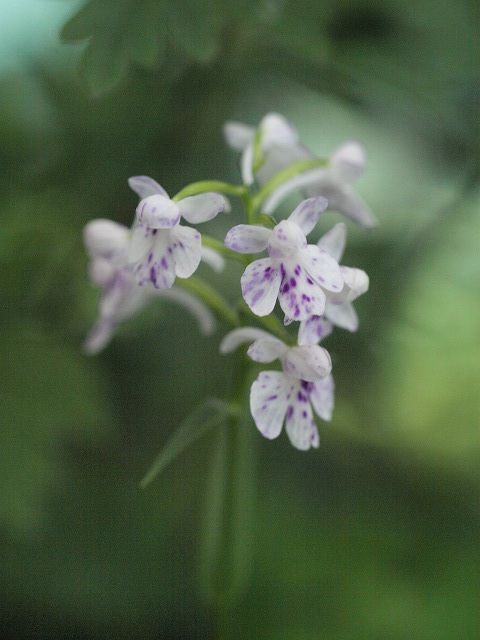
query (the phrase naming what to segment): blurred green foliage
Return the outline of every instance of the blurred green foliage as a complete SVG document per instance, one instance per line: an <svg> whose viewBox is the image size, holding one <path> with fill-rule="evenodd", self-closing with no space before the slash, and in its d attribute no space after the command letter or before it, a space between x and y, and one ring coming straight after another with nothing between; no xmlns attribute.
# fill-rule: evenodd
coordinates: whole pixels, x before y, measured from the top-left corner
<svg viewBox="0 0 480 640"><path fill-rule="evenodd" d="M193 321L171 305L159 302L122 329L106 352L93 360L81 355L81 342L95 315L96 294L86 280L80 229L92 217L109 217L129 225L136 200L125 184L128 175L151 174L173 193L192 180L211 178L238 180L236 161L222 144L221 125L227 117L255 123L267 110L278 110L297 123L303 139L321 155L349 137L365 144L371 163L360 188L382 223L371 235L349 227L350 242L344 262L364 267L371 276L371 290L358 304L362 327L357 335L335 334L329 341L337 386L337 406L333 423L321 427L321 450L303 456L282 439L265 443L249 424L259 450L254 569L248 593L231 615L231 638L397 640L474 640L478 623L478 589L480 369L479 162L480 155L478 6L474 2L433 2L273 0L266 2L176 2L91 0L64 26L64 39L83 41L79 75L66 45L62 60L33 59L28 70L0 77L0 284L2 295L0 442L1 629L4 637L25 638L209 638L213 615L195 596L197 540L216 434L207 434L144 492L137 486L156 454L189 411L209 395L225 396L233 360L216 355L220 330L212 339L198 337ZM224 277L204 273L232 299L237 295L240 267L234 263ZM206 226L218 237L240 217L235 207L231 215ZM323 227L338 219L331 213Z"/></svg>

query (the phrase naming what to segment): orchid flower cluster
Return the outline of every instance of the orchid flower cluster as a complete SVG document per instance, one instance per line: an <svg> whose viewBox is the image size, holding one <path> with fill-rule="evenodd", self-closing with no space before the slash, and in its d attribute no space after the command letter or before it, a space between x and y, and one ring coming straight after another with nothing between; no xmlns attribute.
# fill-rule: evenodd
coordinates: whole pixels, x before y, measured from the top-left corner
<svg viewBox="0 0 480 640"><path fill-rule="evenodd" d="M230 353L248 343L247 356L256 363L267 364L280 360L281 370L260 371L250 390L250 412L259 431L268 439L276 438L284 427L293 446L303 451L320 444L314 413L323 421L331 420L334 402L334 386L331 357L321 344L336 327L353 332L358 329L358 317L351 302L368 290L369 280L365 271L340 264L346 245L346 225L339 222L314 245L306 240L326 211L335 210L366 228L376 225L374 216L352 187L365 168L365 153L358 143L346 142L327 159L319 158L300 142L296 129L282 116L270 112L256 128L229 121L223 129L227 144L240 154L242 185L214 181L194 182L172 197L152 178L141 176L129 178L129 187L140 197L131 230L106 218L90 221L84 229L84 241L90 260L88 273L93 284L100 289L99 316L84 345L88 353L97 353L107 345L119 324L131 318L157 296L180 304L197 319L202 333L213 333L216 314L233 326L220 343L220 353ZM246 266L239 285L243 300L240 307L231 305L207 283L194 275L202 261L219 273L225 268L225 258L238 259ZM239 197L245 206L246 221L231 228L223 241L199 233L197 226L231 210L227 196ZM278 221L273 217L280 204L295 192L303 200L286 219ZM283 324L275 314L277 302L283 314Z"/></svg>

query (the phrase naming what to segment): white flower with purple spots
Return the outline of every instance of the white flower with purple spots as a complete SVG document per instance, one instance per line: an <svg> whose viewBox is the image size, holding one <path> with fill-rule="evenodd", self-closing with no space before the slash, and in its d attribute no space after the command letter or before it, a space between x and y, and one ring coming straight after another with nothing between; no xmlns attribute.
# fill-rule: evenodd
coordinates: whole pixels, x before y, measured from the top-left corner
<svg viewBox="0 0 480 640"><path fill-rule="evenodd" d="M365 151L359 143L351 141L340 145L329 157L327 166L303 172L291 178L274 190L264 203L263 208L264 213L271 214L285 198L295 191L300 191L306 196L322 195L327 198L330 210L338 211L362 226L369 228L376 225L376 219L368 206L355 192L352 185L363 173L366 163ZM238 122L227 122L224 127L225 138L230 147L242 153L241 161L243 181L250 185L256 179L260 186L264 184L280 171L300 161L311 160L319 158L301 142L295 128L284 118L278 114L266 114L256 129ZM256 135L259 137L262 160L256 168L254 165L254 152Z"/></svg>
<svg viewBox="0 0 480 640"><path fill-rule="evenodd" d="M252 385L250 393L250 411L257 427L264 437L271 439L278 437L284 424L288 436L293 446L301 450L319 446L319 436L313 413L314 411L322 420L329 421L332 417L334 384L331 375L331 360L327 351L318 345L288 347L280 340L265 331L249 327L233 330L226 335L220 346L221 353L228 353L245 343L251 343L247 353L252 360L263 363L270 363L279 358L283 371L265 371L260 373Z"/></svg>
<svg viewBox="0 0 480 640"><path fill-rule="evenodd" d="M369 277L363 270L344 266L339 266L345 283L342 290L338 293L328 292L324 314L325 318L314 316L302 323L299 332L299 344L316 344L319 337L325 337L325 331L334 325L352 332L357 331L359 323L357 314L352 304L353 301L368 290L369 284ZM316 245L336 260L340 261L343 255L346 243L346 228L343 223L339 223L323 236Z"/></svg>
<svg viewBox="0 0 480 640"><path fill-rule="evenodd" d="M269 257L254 261L246 269L241 279L242 294L246 303L257 316L266 316L273 311L277 298L285 315L285 322L306 320L313 315L322 315L325 310L327 292L334 294L343 290L344 282L338 263L324 250L315 245L307 245L306 236L314 227L328 203L322 196L303 201L286 220L282 221L272 229L254 225L238 225L230 230L225 239L225 245L235 251L247 254L256 253L266 249Z"/></svg>
<svg viewBox="0 0 480 640"><path fill-rule="evenodd" d="M130 233L128 228L109 220L100 219L89 222L84 229L84 242L90 258L89 269L89 276L92 283L101 290L99 305L99 317L89 333L84 346L87 353L96 354L107 346L118 326L135 315L155 298L158 297L178 303L193 315L199 323L200 331L206 335L212 333L215 327L215 321L212 314L206 305L190 293L178 287L170 289L158 290L152 286L140 287L135 276L126 264ZM215 269L222 268L223 258L210 249L202 258Z"/></svg>
<svg viewBox="0 0 480 640"><path fill-rule="evenodd" d="M128 261L132 268L140 285L151 283L156 289L166 289L172 286L176 277L188 278L197 270L202 256L201 235L196 229L179 224L182 217L191 224L202 223L212 219L227 207L226 200L222 195L211 192L188 197L176 202L170 199L166 191L155 181L145 176L137 176L129 179L129 186L142 198L136 210L136 216L128 252Z"/></svg>

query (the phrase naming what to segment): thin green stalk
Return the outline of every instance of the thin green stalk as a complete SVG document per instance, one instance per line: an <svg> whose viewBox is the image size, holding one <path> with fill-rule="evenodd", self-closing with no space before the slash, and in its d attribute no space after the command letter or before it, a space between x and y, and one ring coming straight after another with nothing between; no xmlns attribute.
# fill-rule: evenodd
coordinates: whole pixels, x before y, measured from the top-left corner
<svg viewBox="0 0 480 640"><path fill-rule="evenodd" d="M289 179L301 173L317 168L323 168L328 166L328 160L324 159L314 159L297 162L291 165L278 173L262 187L252 199L253 214L257 214L266 198L276 189Z"/></svg>
<svg viewBox="0 0 480 640"><path fill-rule="evenodd" d="M179 285L193 293L199 298L215 313L227 323L235 327L239 327L240 323L237 313L231 307L230 303L223 298L220 294L202 279L195 277L191 277L187 279L177 279Z"/></svg>
<svg viewBox="0 0 480 640"><path fill-rule="evenodd" d="M185 198L207 192L213 192L240 197L244 197L245 194L248 193L248 188L243 185L234 185L226 182L214 180L209 180L207 181L201 181L190 184L178 192L172 199L173 201L177 202Z"/></svg>

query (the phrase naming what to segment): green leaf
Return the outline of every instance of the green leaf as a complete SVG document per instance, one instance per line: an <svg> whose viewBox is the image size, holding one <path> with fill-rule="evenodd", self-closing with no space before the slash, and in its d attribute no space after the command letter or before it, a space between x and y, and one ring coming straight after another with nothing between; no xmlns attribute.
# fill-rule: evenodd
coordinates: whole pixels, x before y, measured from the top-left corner
<svg viewBox="0 0 480 640"><path fill-rule="evenodd" d="M64 40L76 42L91 38L81 59L81 71L94 94L100 94L111 89L127 75L131 63L135 63L147 68L151 68L163 59L166 41L165 18L165 6L156 0L144 0L137 2L130 0L91 0L65 25L61 35Z"/></svg>
<svg viewBox="0 0 480 640"><path fill-rule="evenodd" d="M218 429L216 435L216 443L206 489L206 500L199 561L199 580L200 594L207 603L216 607L223 613L230 607L241 594L248 580L252 563L253 535L253 521L255 486L254 439L256 434L250 419L231 419L228 428Z"/></svg>
<svg viewBox="0 0 480 640"><path fill-rule="evenodd" d="M209 430L224 424L232 413L233 409L232 405L217 399L210 399L198 408L182 422L153 463L151 467L140 483L141 487L144 488L150 484L158 475L182 453Z"/></svg>
<svg viewBox="0 0 480 640"><path fill-rule="evenodd" d="M178 0L170 5L170 23L176 44L195 60L201 63L207 63L213 59L219 48L219 35L221 24L221 13L222 5L218 6L216 0L205 0L201 2L194 0Z"/></svg>

